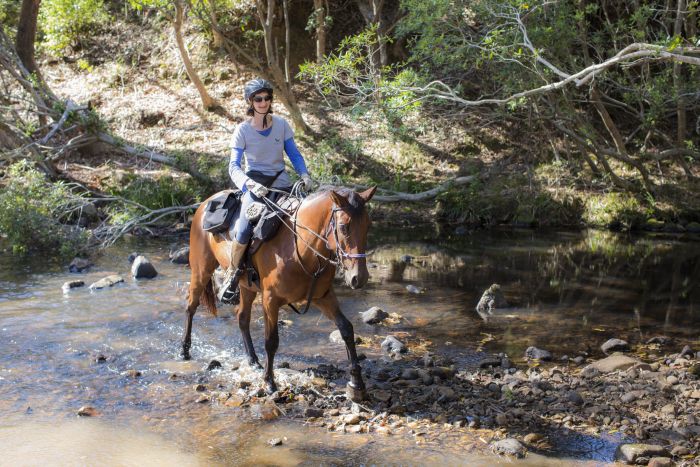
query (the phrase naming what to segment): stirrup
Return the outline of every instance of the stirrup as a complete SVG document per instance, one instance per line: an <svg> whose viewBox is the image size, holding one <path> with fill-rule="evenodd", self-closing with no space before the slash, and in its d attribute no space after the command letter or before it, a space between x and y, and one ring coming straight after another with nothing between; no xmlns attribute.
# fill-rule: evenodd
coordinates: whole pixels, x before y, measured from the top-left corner
<svg viewBox="0 0 700 467"><path fill-rule="evenodd" d="M240 302L240 290L238 286L238 279L240 275L240 270L235 270L229 279L225 278L218 294L218 300L222 303L227 304L238 305Z"/></svg>

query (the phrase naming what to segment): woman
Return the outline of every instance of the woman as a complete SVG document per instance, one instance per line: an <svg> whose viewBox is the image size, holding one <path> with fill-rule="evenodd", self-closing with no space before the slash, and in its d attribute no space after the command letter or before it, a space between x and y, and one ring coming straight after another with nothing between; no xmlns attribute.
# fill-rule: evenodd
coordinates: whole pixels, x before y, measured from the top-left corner
<svg viewBox="0 0 700 467"><path fill-rule="evenodd" d="M246 83L244 90L244 98L249 107L247 111L248 118L236 127L232 141L232 151L229 166L229 173L235 185L244 192L241 201L240 214L232 230L232 240L231 263L227 272L224 284L229 286L223 287L219 297L224 302L235 300L238 277L242 271L239 267L253 232L253 226L250 221L249 211L254 202L258 202L269 193L269 188L288 190L292 184L285 168L283 152L287 154L295 170L303 182L305 191L310 191L312 183L304 159L295 144L292 130L287 121L280 117L272 115L273 88L267 80L258 78ZM241 164L244 156L248 170L243 170Z"/></svg>

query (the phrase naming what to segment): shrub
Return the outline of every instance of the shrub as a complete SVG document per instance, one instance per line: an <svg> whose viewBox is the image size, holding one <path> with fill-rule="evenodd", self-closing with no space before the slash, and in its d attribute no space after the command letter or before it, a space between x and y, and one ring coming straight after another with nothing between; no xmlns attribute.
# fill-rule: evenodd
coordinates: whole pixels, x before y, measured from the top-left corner
<svg viewBox="0 0 700 467"><path fill-rule="evenodd" d="M583 217L587 224L598 227L613 228L617 230L628 230L639 226L647 219L647 209L633 195L625 193L617 193L613 192L599 195L592 195L587 198Z"/></svg>
<svg viewBox="0 0 700 467"><path fill-rule="evenodd" d="M109 17L103 0L43 0L39 14L39 22L41 30L44 34L43 43L48 50L54 53L59 53L67 47L78 43L81 36L90 30L108 21Z"/></svg>
<svg viewBox="0 0 700 467"><path fill-rule="evenodd" d="M11 165L6 175L6 187L0 195L0 233L8 238L14 253L23 254L39 251L54 256L64 257L76 254L86 247L88 234L84 229L66 224L72 214L85 204L85 199L74 193L68 185L62 182L52 183L28 161L22 161Z"/></svg>

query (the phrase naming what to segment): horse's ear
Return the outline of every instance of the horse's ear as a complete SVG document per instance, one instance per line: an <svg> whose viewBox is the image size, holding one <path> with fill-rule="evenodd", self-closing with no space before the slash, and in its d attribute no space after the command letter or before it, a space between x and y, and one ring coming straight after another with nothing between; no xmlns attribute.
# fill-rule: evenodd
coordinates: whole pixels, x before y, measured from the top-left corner
<svg viewBox="0 0 700 467"><path fill-rule="evenodd" d="M363 199L365 203L369 202L370 200L374 195L377 189L377 186L374 186L358 194Z"/></svg>
<svg viewBox="0 0 700 467"><path fill-rule="evenodd" d="M349 204L347 199L338 193L334 191L331 190L329 193L332 199L336 206L340 208L344 208L348 206Z"/></svg>

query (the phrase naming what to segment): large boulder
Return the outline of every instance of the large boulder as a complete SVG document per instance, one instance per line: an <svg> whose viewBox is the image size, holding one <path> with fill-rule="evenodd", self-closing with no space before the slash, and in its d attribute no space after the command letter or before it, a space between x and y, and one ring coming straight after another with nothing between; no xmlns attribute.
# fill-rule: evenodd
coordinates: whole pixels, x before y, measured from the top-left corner
<svg viewBox="0 0 700 467"><path fill-rule="evenodd" d="M131 271L133 277L137 279L150 279L156 277L158 273L155 268L147 258L142 255L138 255L134 260L132 264Z"/></svg>

